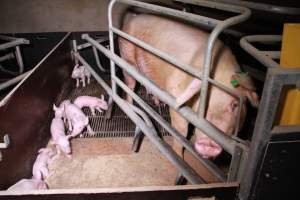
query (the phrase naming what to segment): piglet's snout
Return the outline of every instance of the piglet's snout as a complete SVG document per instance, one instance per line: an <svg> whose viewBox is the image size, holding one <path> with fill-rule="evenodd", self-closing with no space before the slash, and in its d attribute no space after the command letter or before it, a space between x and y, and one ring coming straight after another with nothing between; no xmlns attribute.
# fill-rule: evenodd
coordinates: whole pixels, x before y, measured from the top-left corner
<svg viewBox="0 0 300 200"><path fill-rule="evenodd" d="M198 138L194 145L196 150L203 158L209 159L207 158L212 158L218 156L222 151L222 150L221 146L216 143L210 139L206 137L202 138Z"/></svg>

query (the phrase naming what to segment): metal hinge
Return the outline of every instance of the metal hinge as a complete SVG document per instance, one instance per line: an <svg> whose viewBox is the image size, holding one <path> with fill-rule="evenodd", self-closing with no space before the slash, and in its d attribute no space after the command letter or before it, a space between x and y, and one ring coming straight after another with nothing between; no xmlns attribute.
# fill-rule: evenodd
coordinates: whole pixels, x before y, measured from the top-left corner
<svg viewBox="0 0 300 200"><path fill-rule="evenodd" d="M8 148L8 147L10 143L9 137L7 133L5 136L4 134L3 141L5 142L1 143L0 144L0 161L2 161L2 154L1 149L5 149Z"/></svg>

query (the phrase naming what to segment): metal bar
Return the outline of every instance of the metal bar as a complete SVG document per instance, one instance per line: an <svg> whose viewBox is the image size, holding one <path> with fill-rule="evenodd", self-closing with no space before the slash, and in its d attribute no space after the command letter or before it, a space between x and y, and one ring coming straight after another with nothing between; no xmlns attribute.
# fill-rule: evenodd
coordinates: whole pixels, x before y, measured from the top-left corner
<svg viewBox="0 0 300 200"><path fill-rule="evenodd" d="M248 7L248 8L261 11L274 13L279 14L298 15L300 15L300 8L290 7L281 6L263 3L253 2L249 1L235 0L210 0L212 1L230 4L232 5L236 5Z"/></svg>
<svg viewBox="0 0 300 200"><path fill-rule="evenodd" d="M89 47L92 46L90 43L85 43L77 46L77 50L81 50ZM104 36L103 37L103 38L96 39L96 41L100 43L108 40L108 37Z"/></svg>
<svg viewBox="0 0 300 200"><path fill-rule="evenodd" d="M10 42L5 43L0 45L0 50L2 50L13 47L23 44L29 44L29 41L25 39L21 38Z"/></svg>
<svg viewBox="0 0 300 200"><path fill-rule="evenodd" d="M19 72L15 71L8 70L6 69L0 64L0 71L5 72L3 73L7 73L14 76L19 75Z"/></svg>
<svg viewBox="0 0 300 200"><path fill-rule="evenodd" d="M77 52L75 55L83 65L87 67L93 76L97 81L106 91L127 115L143 132L149 139L161 152L164 155L172 162L191 183L196 184L202 183L204 182L189 165L186 164L172 149L169 145L164 142L161 138L157 136L152 128L145 124L145 123L133 110L130 106L129 103L120 98L105 82L93 69Z"/></svg>
<svg viewBox="0 0 300 200"><path fill-rule="evenodd" d="M17 83L23 79L30 71L29 71L27 72L26 72L20 75L9 80L5 82L0 84L0 91L8 87Z"/></svg>
<svg viewBox="0 0 300 200"><path fill-rule="evenodd" d="M181 134L175 129L164 119L146 103L137 95L131 90L127 87L128 86L122 82L118 77L114 77L115 80L118 85L137 102L148 114L154 119L168 132L177 140L198 160L208 169L213 173L213 175L221 181L226 181L226 175L212 162L210 160L204 159L199 154L193 147L193 145Z"/></svg>
<svg viewBox="0 0 300 200"><path fill-rule="evenodd" d="M24 66L22 57L20 49L20 47L18 46L15 47L15 52L17 61L19 68L19 74L22 74L24 71Z"/></svg>
<svg viewBox="0 0 300 200"><path fill-rule="evenodd" d="M206 109L207 97L208 87L208 83L207 78L209 78L210 74L210 70L212 57L212 53L215 41L216 41L218 36L223 30L232 25L234 25L244 21L250 17L251 13L251 12L248 8L244 8L240 7L242 13L240 15L229 18L225 20L221 23L217 25L210 35L208 41L208 43L204 60L204 62L202 74L202 78L200 100L199 113L200 117L205 117ZM196 1L192 1L197 5L199 5Z"/></svg>
<svg viewBox="0 0 300 200"><path fill-rule="evenodd" d="M1 57L0 58L0 62L4 62L2 61L13 59L15 57L13 53L10 53L5 55Z"/></svg>
<svg viewBox="0 0 300 200"><path fill-rule="evenodd" d="M155 12L158 13L167 15L183 19L194 23L203 25L209 28L212 28L216 26L220 21L218 20L190 13L180 11L173 9L168 8L161 6L151 4L137 1L131 0L114 0L110 3L113 4L116 2L118 2L126 4L133 6L144 8Z"/></svg>
<svg viewBox="0 0 300 200"><path fill-rule="evenodd" d="M72 40L73 48L73 50L76 54L78 49L77 42L76 40ZM80 64L78 63L78 59L75 57L74 56L75 64L76 65Z"/></svg>
<svg viewBox="0 0 300 200"><path fill-rule="evenodd" d="M281 92L283 85L287 85L298 84L300 75L300 70L294 69L283 69L278 67L268 68L268 71L264 86L262 97L260 104L260 108L258 111L254 132L250 148L251 150L249 153L248 164L245 170L244 169L243 179L241 180L240 191L239 195L241 200L246 200L256 193L252 191L256 185L256 179L260 173L260 169L259 169L267 144L271 137L271 132L279 101Z"/></svg>
<svg viewBox="0 0 300 200"><path fill-rule="evenodd" d="M132 66L118 56L114 54L109 51L104 47L91 38L86 34L82 34L82 38L86 40L92 44L106 56L113 60L120 67L142 84L155 96L159 96L161 100L170 106L170 107L175 108L176 102L175 98L167 92L164 91L160 88L156 84L149 80L138 71ZM232 155L234 151L235 145L240 145L244 148L248 148L246 146L234 140L230 137L226 135L221 131L204 119L199 119L196 113L191 110L191 108L185 106L175 110L179 113L186 119L211 138L219 144L228 152Z"/></svg>
<svg viewBox="0 0 300 200"><path fill-rule="evenodd" d="M270 57L272 59L280 59L280 57L281 51L261 51L262 53L268 57Z"/></svg>
<svg viewBox="0 0 300 200"><path fill-rule="evenodd" d="M98 53L96 48L94 46L92 47L94 55L96 62L97 65L99 69L103 72L107 71L102 67Z"/></svg>
<svg viewBox="0 0 300 200"><path fill-rule="evenodd" d="M5 35L0 35L0 40L9 41L11 41L19 39L20 38L17 38Z"/></svg>
<svg viewBox="0 0 300 200"><path fill-rule="evenodd" d="M254 57L265 66L269 68L278 67L279 67L279 64L271 59L271 58L262 53L256 48L252 45L251 46L250 42L260 42L264 43L269 42L280 42L282 37L279 35L251 35L253 36L249 36L243 37L240 41L240 46L251 55Z"/></svg>
<svg viewBox="0 0 300 200"><path fill-rule="evenodd" d="M138 39L133 37L126 33L113 27L110 29L115 33L124 38L139 46L143 48L166 61L172 64L191 75L200 79L201 81L201 71L183 62L164 52L155 48L148 44Z"/></svg>
<svg viewBox="0 0 300 200"><path fill-rule="evenodd" d="M232 12L238 13L242 13L247 12L245 11L250 9L240 6L236 5L226 4L214 1L200 0L175 0L175 1L184 3L191 4L199 6L207 7L220 10Z"/></svg>
<svg viewBox="0 0 300 200"><path fill-rule="evenodd" d="M113 33L111 29L113 27L112 14L112 9L114 4L116 0L111 0L108 7L108 17L109 35L109 45L111 53L114 53L114 37ZM113 79L116 75L115 67L115 63L110 58L110 63L111 79L111 83L113 92L116 94L117 93L116 89L117 90L115 81Z"/></svg>

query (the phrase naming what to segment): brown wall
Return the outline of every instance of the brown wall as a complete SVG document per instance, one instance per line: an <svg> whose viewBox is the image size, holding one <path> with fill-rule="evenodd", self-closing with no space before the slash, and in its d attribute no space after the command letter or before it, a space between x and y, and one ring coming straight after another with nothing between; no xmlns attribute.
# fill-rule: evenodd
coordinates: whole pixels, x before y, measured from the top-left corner
<svg viewBox="0 0 300 200"><path fill-rule="evenodd" d="M0 33L22 33L45 32L83 31L107 31L107 9L109 0L0 0ZM117 19L122 9L121 6L117 6L114 15ZM171 0L162 0L159 2L165 2Z"/></svg>

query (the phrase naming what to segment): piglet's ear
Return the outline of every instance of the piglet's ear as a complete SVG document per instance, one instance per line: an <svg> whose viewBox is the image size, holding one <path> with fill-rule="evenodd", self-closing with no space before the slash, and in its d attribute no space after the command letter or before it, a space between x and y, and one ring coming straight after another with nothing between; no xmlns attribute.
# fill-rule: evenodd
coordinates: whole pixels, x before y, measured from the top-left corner
<svg viewBox="0 0 300 200"><path fill-rule="evenodd" d="M46 148L43 148L39 149L38 153L42 153L45 149Z"/></svg>
<svg viewBox="0 0 300 200"><path fill-rule="evenodd" d="M56 111L58 109L56 105L54 103L53 105L53 110Z"/></svg>

